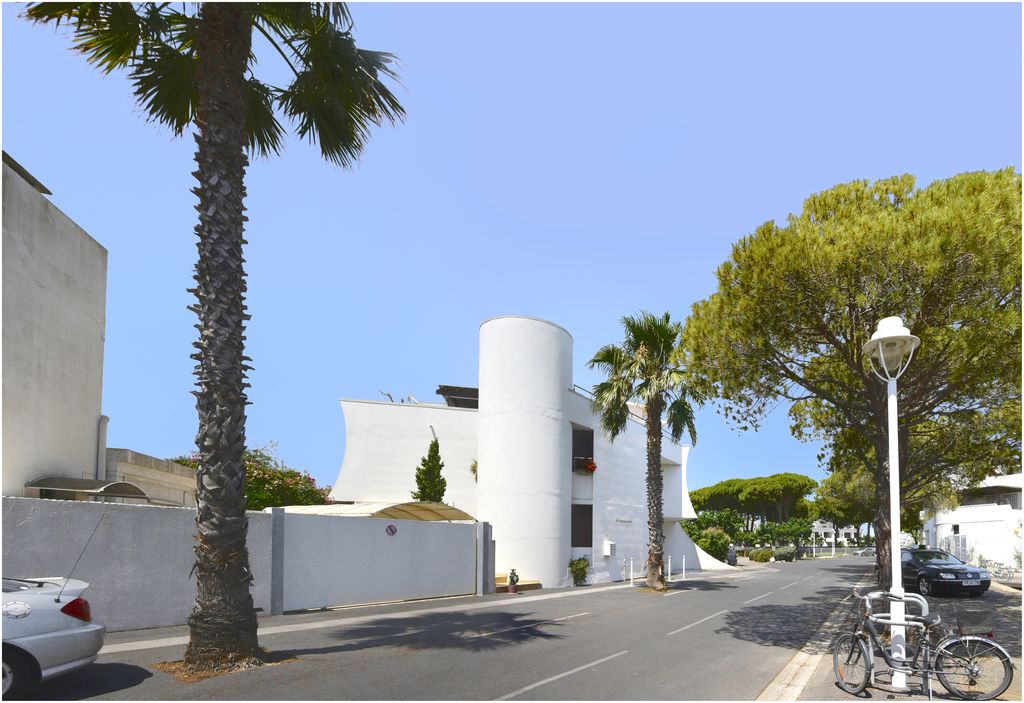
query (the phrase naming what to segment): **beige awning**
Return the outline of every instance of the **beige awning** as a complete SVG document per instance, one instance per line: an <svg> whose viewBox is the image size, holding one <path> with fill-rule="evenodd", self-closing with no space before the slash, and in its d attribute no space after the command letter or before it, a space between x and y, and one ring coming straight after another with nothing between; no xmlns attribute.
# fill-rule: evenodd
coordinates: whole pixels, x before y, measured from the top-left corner
<svg viewBox="0 0 1024 703"><path fill-rule="evenodd" d="M129 482L67 477L61 476L49 476L33 480L25 484L26 488L42 489L68 493L82 493L95 496L125 498L133 498L149 500L148 495L139 487Z"/></svg>
<svg viewBox="0 0 1024 703"><path fill-rule="evenodd" d="M412 502L400 503L378 502L355 502L323 505L283 506L287 513L382 518L428 521L475 522L475 518L462 510L445 504L432 502Z"/></svg>

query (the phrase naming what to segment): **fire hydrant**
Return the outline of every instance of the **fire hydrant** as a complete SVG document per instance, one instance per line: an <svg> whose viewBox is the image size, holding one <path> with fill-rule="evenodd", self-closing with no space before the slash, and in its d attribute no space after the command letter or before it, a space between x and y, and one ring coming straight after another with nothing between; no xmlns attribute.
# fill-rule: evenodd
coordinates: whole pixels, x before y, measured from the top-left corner
<svg viewBox="0 0 1024 703"><path fill-rule="evenodd" d="M511 594L517 594L517 585L519 581L519 577L514 569L510 569L508 576L508 592Z"/></svg>

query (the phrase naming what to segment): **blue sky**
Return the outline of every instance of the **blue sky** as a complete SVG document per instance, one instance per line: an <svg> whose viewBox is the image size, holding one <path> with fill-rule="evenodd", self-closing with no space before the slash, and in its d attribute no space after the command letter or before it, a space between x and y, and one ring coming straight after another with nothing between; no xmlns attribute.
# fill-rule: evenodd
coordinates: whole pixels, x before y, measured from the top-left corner
<svg viewBox="0 0 1024 703"><path fill-rule="evenodd" d="M377 131L358 168L347 172L321 161L316 149L292 136L282 157L255 161L248 174L249 355L253 357L248 428L250 446L276 440L279 457L330 485L343 457L344 433L339 397L381 399L380 390L435 403L437 384L476 385L478 326L485 318L520 313L553 320L573 333L575 383L590 388L599 378L583 366L598 347L621 339L620 317L645 308L684 319L693 303L715 291L714 269L728 257L731 244L763 222L799 210L804 197L838 183L911 172L921 185L965 171L1021 165L1021 8L1019 4L569 5L353 5L359 44L399 55L407 123ZM108 443L165 458L191 450L197 423L191 391L193 318L186 308L194 258L193 142L144 121L123 75L102 76L69 50L67 37L16 18L22 6L3 5L3 147L54 192L51 200L109 250L103 411L111 418ZM729 478L793 471L821 479L814 446L791 438L784 406L776 410L759 433L738 434L709 406L698 414L699 445L690 455L690 488ZM264 76L284 78L283 68L262 50Z"/></svg>

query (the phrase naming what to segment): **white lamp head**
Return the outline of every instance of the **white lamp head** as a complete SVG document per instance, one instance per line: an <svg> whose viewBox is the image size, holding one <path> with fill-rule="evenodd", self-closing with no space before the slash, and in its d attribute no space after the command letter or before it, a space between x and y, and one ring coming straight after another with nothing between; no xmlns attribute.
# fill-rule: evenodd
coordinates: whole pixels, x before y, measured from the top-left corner
<svg viewBox="0 0 1024 703"><path fill-rule="evenodd" d="M885 375L877 374L887 380L898 378L906 368L913 353L920 344L920 339L910 333L899 316L882 318L878 323L877 328L869 341L863 346L863 351L873 362L878 360Z"/></svg>

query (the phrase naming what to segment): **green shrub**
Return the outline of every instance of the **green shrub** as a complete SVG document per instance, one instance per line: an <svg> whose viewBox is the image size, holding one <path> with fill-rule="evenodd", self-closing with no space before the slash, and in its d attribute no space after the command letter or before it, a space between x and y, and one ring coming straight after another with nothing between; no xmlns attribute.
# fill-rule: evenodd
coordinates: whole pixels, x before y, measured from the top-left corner
<svg viewBox="0 0 1024 703"><path fill-rule="evenodd" d="M725 560L729 544L731 540L728 534L722 529L715 527L709 527L702 531L695 543L703 550L713 557L721 561Z"/></svg>
<svg viewBox="0 0 1024 703"><path fill-rule="evenodd" d="M573 580L574 586L579 586L586 585L587 574L590 564L586 557L581 557L569 561L569 570Z"/></svg>
<svg viewBox="0 0 1024 703"><path fill-rule="evenodd" d="M783 561L792 562L796 557L797 551L795 547L791 546L783 546L775 548L774 555L777 561Z"/></svg>
<svg viewBox="0 0 1024 703"><path fill-rule="evenodd" d="M750 560L756 562L768 562L773 555L772 549L768 548L758 548L750 551L749 556Z"/></svg>

